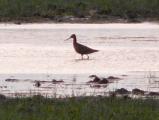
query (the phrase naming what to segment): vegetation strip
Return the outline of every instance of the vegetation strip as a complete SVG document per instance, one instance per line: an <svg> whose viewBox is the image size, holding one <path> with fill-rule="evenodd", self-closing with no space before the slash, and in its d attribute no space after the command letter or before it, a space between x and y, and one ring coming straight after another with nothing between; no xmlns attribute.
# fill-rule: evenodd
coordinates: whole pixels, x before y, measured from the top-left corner
<svg viewBox="0 0 159 120"><path fill-rule="evenodd" d="M125 20L131 22L139 22L147 19L154 20L158 20L159 18L159 1L157 0L26 0L0 0L0 21L2 22L13 21L20 24L20 22L44 22L48 21L61 22L89 22L106 21L104 20L111 22L120 22Z"/></svg>
<svg viewBox="0 0 159 120"><path fill-rule="evenodd" d="M1 94L0 101L0 115L2 120L56 120L151 120L155 120L159 119L159 100L145 99L147 100L135 99L126 98L106 97L100 97L102 96L94 97L78 97L58 99L49 98L45 98L41 96L35 96L28 98L6 98L2 95Z"/></svg>

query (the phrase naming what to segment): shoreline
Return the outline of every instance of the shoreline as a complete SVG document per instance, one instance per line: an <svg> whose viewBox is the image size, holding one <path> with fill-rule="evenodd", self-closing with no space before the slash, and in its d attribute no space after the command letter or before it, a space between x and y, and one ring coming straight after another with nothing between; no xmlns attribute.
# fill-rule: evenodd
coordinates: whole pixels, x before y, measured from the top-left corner
<svg viewBox="0 0 159 120"><path fill-rule="evenodd" d="M26 18L13 19L9 20L10 19L1 18L4 20L0 20L0 23L8 23L20 25L22 24L33 23L33 24L36 23L48 23L61 24L65 23L78 24L100 24L117 23L141 23L146 22L159 23L159 19L157 18L140 18L130 19L126 19L118 17L112 16L107 16L107 18L94 18L96 19L89 17L91 16L81 18L77 17L69 16L63 16L65 17L60 17L56 19L44 18L38 18L34 17Z"/></svg>
<svg viewBox="0 0 159 120"><path fill-rule="evenodd" d="M49 22L45 22L37 23L39 22L31 23L25 23L17 24L10 22L4 23L6 22L1 23L0 21L0 29L56 29L54 30L59 29L59 30L62 29L69 29L67 30L76 29L157 29L159 28L159 24L155 22L151 22L145 21L146 22L136 23L116 23L118 22L114 23L101 23L103 24L99 23L70 23L65 22L61 23Z"/></svg>

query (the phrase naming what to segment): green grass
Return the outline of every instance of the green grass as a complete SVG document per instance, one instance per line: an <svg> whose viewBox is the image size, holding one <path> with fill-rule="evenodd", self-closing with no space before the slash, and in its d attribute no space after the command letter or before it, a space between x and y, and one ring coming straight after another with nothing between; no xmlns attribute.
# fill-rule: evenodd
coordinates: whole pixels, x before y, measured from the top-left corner
<svg viewBox="0 0 159 120"><path fill-rule="evenodd" d="M0 20L3 21L21 20L25 21L30 20L47 18L51 20L55 20L56 21L58 17L71 16L78 17L82 17L91 16L91 19L97 19L101 18L108 19L110 15L111 16L118 17L125 19L144 18L159 18L159 0L0 0Z"/></svg>
<svg viewBox="0 0 159 120"><path fill-rule="evenodd" d="M159 100L143 100L137 99L139 100L128 99L118 98L96 97L83 97L73 98L57 99L53 99L45 98L38 96L30 98L1 99L0 102L0 119L3 120L159 120Z"/></svg>

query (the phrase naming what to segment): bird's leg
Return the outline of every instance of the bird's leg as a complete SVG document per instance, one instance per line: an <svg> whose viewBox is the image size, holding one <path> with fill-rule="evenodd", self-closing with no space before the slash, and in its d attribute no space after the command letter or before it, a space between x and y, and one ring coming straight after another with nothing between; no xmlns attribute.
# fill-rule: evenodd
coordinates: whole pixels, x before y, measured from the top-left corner
<svg viewBox="0 0 159 120"><path fill-rule="evenodd" d="M83 61L83 54L81 54L81 58Z"/></svg>
<svg viewBox="0 0 159 120"><path fill-rule="evenodd" d="M87 54L87 59L89 59L89 56Z"/></svg>

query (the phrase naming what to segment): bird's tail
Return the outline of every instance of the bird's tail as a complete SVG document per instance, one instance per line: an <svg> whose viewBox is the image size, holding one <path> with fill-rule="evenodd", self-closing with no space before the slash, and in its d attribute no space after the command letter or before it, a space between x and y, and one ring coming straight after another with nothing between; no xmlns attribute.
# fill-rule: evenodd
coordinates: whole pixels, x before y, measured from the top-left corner
<svg viewBox="0 0 159 120"><path fill-rule="evenodd" d="M100 50L95 50L95 49L92 51L97 52Z"/></svg>

